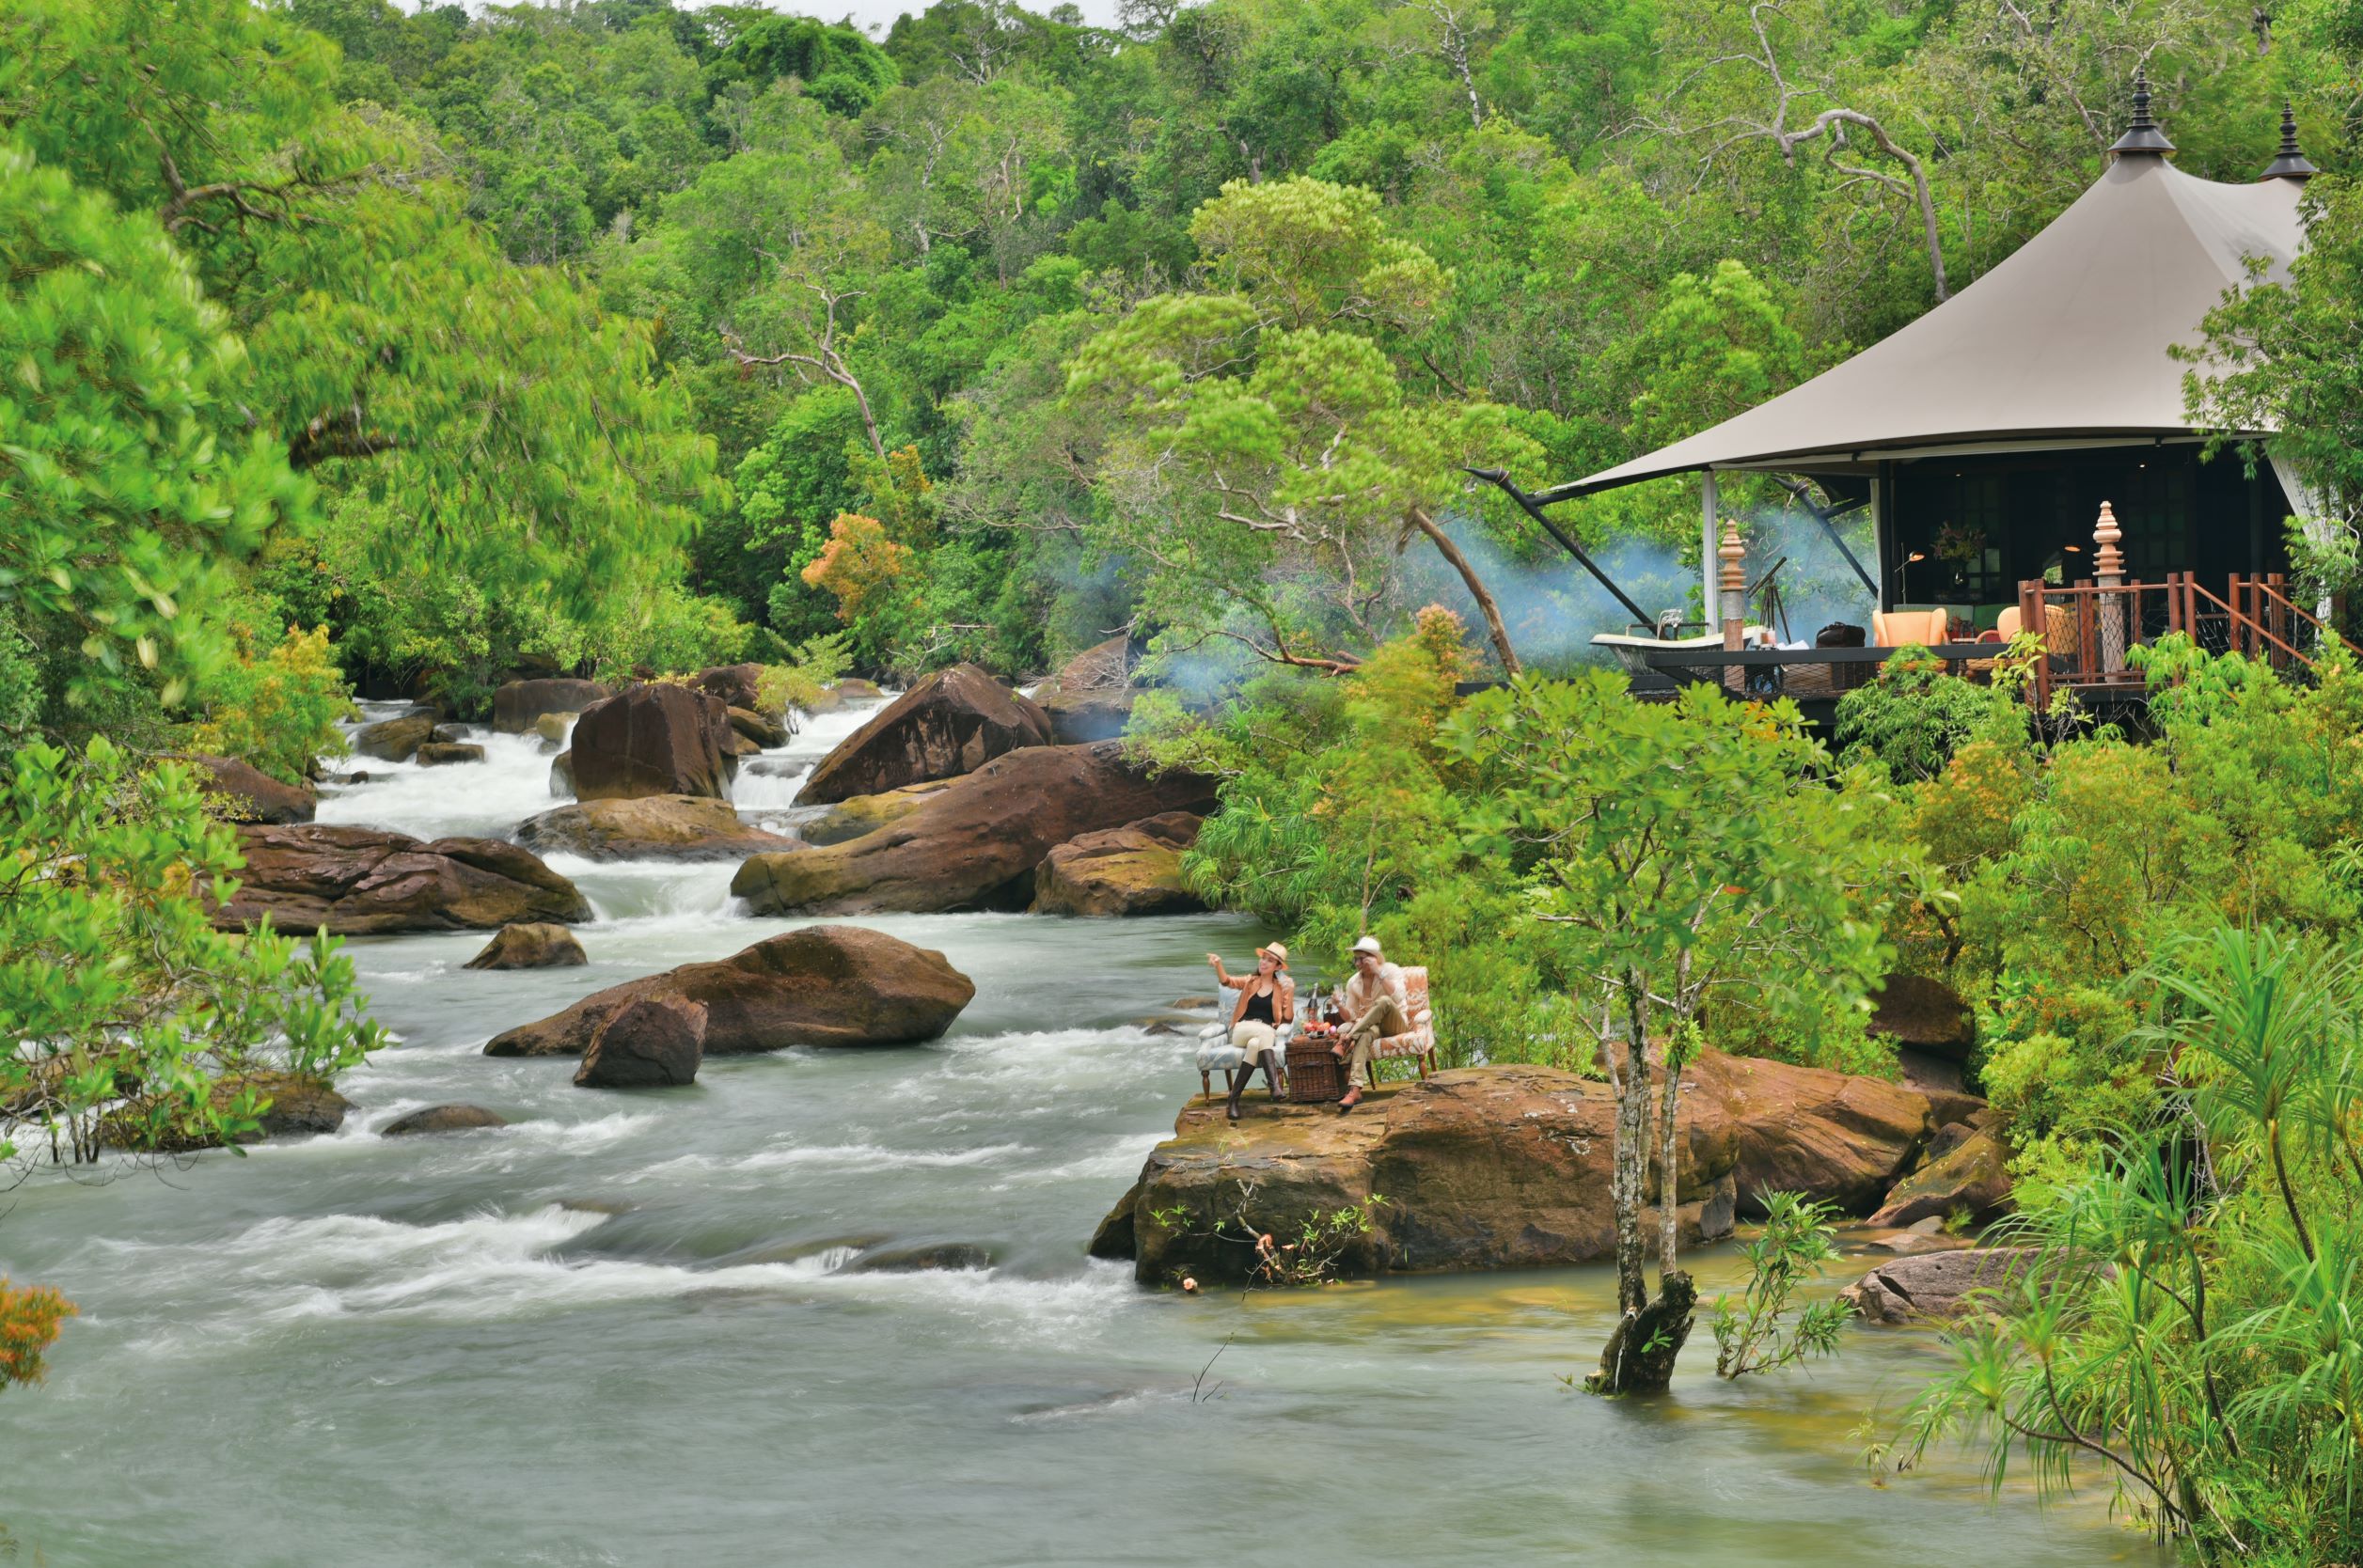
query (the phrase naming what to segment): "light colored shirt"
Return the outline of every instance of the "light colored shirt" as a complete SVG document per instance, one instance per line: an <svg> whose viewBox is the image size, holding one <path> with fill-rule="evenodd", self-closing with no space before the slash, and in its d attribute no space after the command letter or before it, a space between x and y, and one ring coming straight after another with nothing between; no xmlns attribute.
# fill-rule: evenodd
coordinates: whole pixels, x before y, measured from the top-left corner
<svg viewBox="0 0 2363 1568"><path fill-rule="evenodd" d="M1373 975L1366 975L1358 967L1341 990L1341 1004L1348 1024L1358 1021L1383 996L1392 998L1408 1019L1410 1011L1404 975L1400 965L1383 960Z"/></svg>

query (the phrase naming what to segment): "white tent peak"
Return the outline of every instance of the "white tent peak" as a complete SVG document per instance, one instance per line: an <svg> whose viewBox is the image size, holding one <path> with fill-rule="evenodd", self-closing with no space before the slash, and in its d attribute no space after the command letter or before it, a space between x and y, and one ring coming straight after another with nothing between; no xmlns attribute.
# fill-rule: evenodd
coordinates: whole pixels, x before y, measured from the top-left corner
<svg viewBox="0 0 2363 1568"><path fill-rule="evenodd" d="M1711 429L1548 493L1551 499L1577 495L1671 474L1729 468L1839 473L1884 456L1935 451L2026 449L2193 435L2182 384L2188 366L2168 351L2197 344L2203 315L2249 278L2250 259L2262 261L2266 277L2282 276L2303 243L2302 182L2285 178L2235 185L2197 179L2158 156L2121 157L2053 223L1975 283L1902 329L1807 383Z"/></svg>

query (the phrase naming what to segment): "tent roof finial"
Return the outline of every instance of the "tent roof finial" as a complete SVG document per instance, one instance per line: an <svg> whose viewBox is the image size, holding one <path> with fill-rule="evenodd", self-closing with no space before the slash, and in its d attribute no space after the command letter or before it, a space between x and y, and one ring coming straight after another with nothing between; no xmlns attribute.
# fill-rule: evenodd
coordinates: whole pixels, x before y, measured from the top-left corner
<svg viewBox="0 0 2363 1568"><path fill-rule="evenodd" d="M2145 66L2137 69L2133 98L2133 118L2127 130L2108 150L2120 158L2133 155L2161 156L2175 151L2174 144L2163 133L2150 113L2151 99Z"/></svg>
<svg viewBox="0 0 2363 1568"><path fill-rule="evenodd" d="M2303 153L2298 143L2293 106L2285 99L2281 116L2281 139L2277 154L2262 172L2261 178L2267 180L2282 178L2303 182L2318 172L2317 168Z"/></svg>

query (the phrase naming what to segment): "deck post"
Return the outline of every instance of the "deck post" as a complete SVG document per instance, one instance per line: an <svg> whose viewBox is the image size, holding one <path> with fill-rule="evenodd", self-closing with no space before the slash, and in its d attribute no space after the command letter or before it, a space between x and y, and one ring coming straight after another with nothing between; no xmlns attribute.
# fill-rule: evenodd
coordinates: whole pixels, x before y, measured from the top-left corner
<svg viewBox="0 0 2363 1568"><path fill-rule="evenodd" d="M1702 470L1702 509L1701 562L1702 583L1701 619L1712 625L1721 613L1717 603L1718 584L1716 556L1719 504L1719 487L1715 472L1711 468Z"/></svg>
<svg viewBox="0 0 2363 1568"><path fill-rule="evenodd" d="M1722 540L1715 555L1720 563L1718 600L1724 648L1736 652L1744 647L1747 608L1746 548L1734 521L1724 521ZM1724 684L1734 691L1745 688L1747 670L1725 666Z"/></svg>
<svg viewBox="0 0 2363 1568"><path fill-rule="evenodd" d="M2122 587L2123 557L2118 546L2122 536L2110 502L2103 499L2094 533L2096 579L2102 594L2099 601L2100 674L2103 680L2115 679L2124 671L2127 641L2122 593L2116 591Z"/></svg>
<svg viewBox="0 0 2363 1568"><path fill-rule="evenodd" d="M2039 713L2048 712L2050 698L2050 653L2047 618L2042 594L2043 583L2040 578L2020 582L2019 604L2022 632L2031 632L2042 640L2034 664L2034 679L2027 688L2029 699Z"/></svg>

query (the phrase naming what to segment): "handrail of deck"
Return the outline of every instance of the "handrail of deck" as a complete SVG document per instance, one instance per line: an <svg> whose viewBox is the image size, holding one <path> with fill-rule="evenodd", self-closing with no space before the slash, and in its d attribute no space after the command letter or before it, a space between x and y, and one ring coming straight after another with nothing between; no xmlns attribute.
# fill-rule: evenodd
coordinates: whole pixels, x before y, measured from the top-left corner
<svg viewBox="0 0 2363 1568"><path fill-rule="evenodd" d="M2292 602L2284 591L2285 579L2277 573L2262 576L2232 576L2229 587L2236 597L2245 588L2252 602L2261 604L2265 612L2312 627L2317 635L2317 648L2334 638L2346 646L2350 651L2363 657L2363 648L2309 611Z"/></svg>

